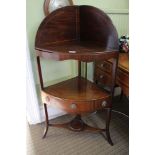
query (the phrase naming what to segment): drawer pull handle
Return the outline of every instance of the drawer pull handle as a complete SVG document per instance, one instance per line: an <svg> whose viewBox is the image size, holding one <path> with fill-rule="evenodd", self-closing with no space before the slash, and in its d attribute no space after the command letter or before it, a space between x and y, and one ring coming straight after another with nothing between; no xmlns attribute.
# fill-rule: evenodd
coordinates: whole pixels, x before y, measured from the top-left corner
<svg viewBox="0 0 155 155"><path fill-rule="evenodd" d="M100 75L100 79L104 78L103 77L103 75Z"/></svg>
<svg viewBox="0 0 155 155"><path fill-rule="evenodd" d="M104 67L104 64L99 65L102 67Z"/></svg>
<svg viewBox="0 0 155 155"><path fill-rule="evenodd" d="M73 103L70 105L71 110L72 109L76 109L77 107L77 105Z"/></svg>
<svg viewBox="0 0 155 155"><path fill-rule="evenodd" d="M105 101L102 102L102 107L105 107L107 104L107 102Z"/></svg>

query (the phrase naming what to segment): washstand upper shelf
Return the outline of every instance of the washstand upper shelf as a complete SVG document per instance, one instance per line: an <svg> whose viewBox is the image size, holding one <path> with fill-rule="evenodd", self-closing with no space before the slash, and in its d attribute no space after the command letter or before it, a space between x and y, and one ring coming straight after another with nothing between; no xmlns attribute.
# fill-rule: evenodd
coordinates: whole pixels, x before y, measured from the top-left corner
<svg viewBox="0 0 155 155"><path fill-rule="evenodd" d="M100 60L106 60L111 58L118 59L118 37L117 32L115 28L112 23L111 19L102 11L94 7L90 6L68 6L56 10L50 14L43 20L38 29L35 42L35 48L38 59L40 57L59 61L62 60L67 60L72 59L80 61L89 62ZM44 88L43 83L42 74L41 72L40 61L38 61L39 65L39 72L43 95L43 99L46 103L46 97L49 95L56 98L52 99L56 102L64 102L61 104L65 104L67 99L67 102L80 102L89 101L87 102L95 101L93 104L97 101L102 101L109 98L111 94L108 94L96 86L95 83L89 81L81 77L77 77L60 83L55 85ZM113 79L112 85L114 85L115 73L114 70L112 81Z"/></svg>

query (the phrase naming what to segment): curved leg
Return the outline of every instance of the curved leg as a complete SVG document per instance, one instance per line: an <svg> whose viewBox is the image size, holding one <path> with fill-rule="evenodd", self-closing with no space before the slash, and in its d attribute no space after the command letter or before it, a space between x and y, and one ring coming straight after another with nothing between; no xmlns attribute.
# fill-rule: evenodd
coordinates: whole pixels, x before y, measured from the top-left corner
<svg viewBox="0 0 155 155"><path fill-rule="evenodd" d="M43 138L45 138L48 130L49 124L48 115L47 106L48 105L44 104L45 116L45 127L43 135L42 139Z"/></svg>
<svg viewBox="0 0 155 155"><path fill-rule="evenodd" d="M113 145L113 143L110 136L109 128L111 116L111 108L108 108L107 110L107 114L106 118L107 116L106 121L106 132L107 140L109 143L109 144Z"/></svg>

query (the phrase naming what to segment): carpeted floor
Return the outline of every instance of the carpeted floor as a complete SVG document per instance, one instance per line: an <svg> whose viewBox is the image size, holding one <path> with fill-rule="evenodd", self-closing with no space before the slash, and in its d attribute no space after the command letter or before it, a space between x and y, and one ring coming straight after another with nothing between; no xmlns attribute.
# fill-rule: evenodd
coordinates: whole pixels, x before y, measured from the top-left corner
<svg viewBox="0 0 155 155"><path fill-rule="evenodd" d="M50 127L46 138L44 139L41 138L42 136L44 124L31 125L29 126L28 124L27 137L27 155L128 155L129 153L129 129L128 131L129 125L128 126L129 121L128 118L124 116L117 113L112 112L112 117L110 127L111 137L114 144L114 146L110 146L103 136L101 134L89 132L73 132L65 129L55 128ZM90 125L100 127L105 127L105 123L104 119L105 117L105 113L103 112L99 112L91 115L88 115L82 118ZM72 119L73 117L74 116L67 115L64 117L60 117L53 120L50 122L57 123L64 122Z"/></svg>

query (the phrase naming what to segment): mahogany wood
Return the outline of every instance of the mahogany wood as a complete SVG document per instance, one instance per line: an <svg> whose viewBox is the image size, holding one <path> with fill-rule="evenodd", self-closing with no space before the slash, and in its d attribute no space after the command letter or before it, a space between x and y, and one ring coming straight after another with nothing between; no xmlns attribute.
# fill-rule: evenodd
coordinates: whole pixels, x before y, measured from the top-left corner
<svg viewBox="0 0 155 155"><path fill-rule="evenodd" d="M95 46L95 42L93 46L91 45L94 43L84 43L82 42L78 44L76 43L68 43L64 45L54 46L50 46L45 49L47 50L40 49L36 49L36 53L38 57L39 56L48 59L52 59L61 61L62 60L67 60L71 59L84 61L91 62L95 60L106 60L115 57L116 59L118 54L116 51L112 51L104 50L103 48L96 45ZM75 53L71 53L70 51L76 51Z"/></svg>
<svg viewBox="0 0 155 155"><path fill-rule="evenodd" d="M115 28L112 23L111 19L102 11L94 7L90 6L69 6L53 11L50 15L45 18L39 27L36 37L35 46L36 49L44 52L48 52L52 54L53 52L59 54L56 52L68 54L69 51L76 51L78 54L80 50L82 53L87 52L91 52L90 48L97 49L93 52L115 51L119 50L118 49L118 36ZM85 42L88 44L84 44L84 49L83 46L83 42ZM74 59L74 57L72 57L68 59ZM66 44L71 47L66 47ZM59 48L57 47L61 45L63 45Z"/></svg>
<svg viewBox="0 0 155 155"><path fill-rule="evenodd" d="M122 91L121 95L123 93L127 96L129 96L129 54L127 53L121 53L119 54L118 67L116 75L116 84L121 87L123 91ZM99 61L95 63L95 69L94 76L94 80L99 82L103 84L104 85L109 85L110 81L110 79L112 72L112 59L111 59L107 61ZM101 78L102 77L104 78Z"/></svg>
<svg viewBox="0 0 155 155"><path fill-rule="evenodd" d="M119 55L119 59L118 70L116 76L116 83L122 88L123 94L126 94L124 95L129 96L129 54L127 53L120 53Z"/></svg>
<svg viewBox="0 0 155 155"><path fill-rule="evenodd" d="M97 68L96 67L95 76L95 80L99 82L104 84L106 86L110 87L112 80L111 75L110 75L107 73L102 71L101 69Z"/></svg>
<svg viewBox="0 0 155 155"><path fill-rule="evenodd" d="M104 132L107 130L105 129L98 128L91 126L88 125L82 120L81 115L76 115L74 119L69 122L68 122L61 124L48 124L48 126L50 126L59 128L63 128L67 129L66 128L72 131L74 131L78 132L86 130L86 131L99 132Z"/></svg>
<svg viewBox="0 0 155 155"><path fill-rule="evenodd" d="M43 83L42 73L41 69L40 58L41 57L37 56L37 61L38 71L40 82L41 88L42 90L44 86Z"/></svg>
<svg viewBox="0 0 155 155"><path fill-rule="evenodd" d="M99 99L103 99L108 97L110 96L109 93L105 92L106 91L101 91L101 89L96 86L93 82L89 81L82 77L76 77L71 79L70 79L59 83L54 85L49 86L44 88L43 91L44 92L51 95L56 97L59 98L67 100L84 101L94 101Z"/></svg>
<svg viewBox="0 0 155 155"><path fill-rule="evenodd" d="M81 61L78 61L78 76L81 77Z"/></svg>
<svg viewBox="0 0 155 155"><path fill-rule="evenodd" d="M113 142L112 142L109 130L109 126L111 117L111 108L108 108L107 111L106 126L106 134L108 142L112 145L113 145Z"/></svg>
<svg viewBox="0 0 155 155"><path fill-rule="evenodd" d="M108 16L102 11L93 7L84 6L80 6L80 35L81 41L93 41L97 42L102 45L105 49L118 49L118 36L115 28L112 23L112 22Z"/></svg>
<svg viewBox="0 0 155 155"><path fill-rule="evenodd" d="M117 67L118 63L118 59L112 59L112 64L113 62L112 69L112 77L111 90L111 95L113 99L114 94L114 90L116 77L115 74L116 76ZM117 54L117 56L118 56L118 55Z"/></svg>
<svg viewBox="0 0 155 155"><path fill-rule="evenodd" d="M118 59L118 36L116 30L111 21L109 17L102 11L94 7L90 6L68 6L56 10L51 13L43 20L39 27L36 35L35 46L37 57L38 70L40 79L41 87L42 100L44 104L44 107L46 119L46 125L43 138L46 136L49 126L61 127L69 129L75 131L79 131L88 130L101 132L104 131L106 132L108 142L112 145L112 142L110 137L109 128L111 114L112 100L113 95L116 76L116 71ZM70 79L48 87L44 87L43 82L42 74L41 70L40 57L48 59L57 60L67 60L71 59L78 60L78 76L74 78ZM110 77L110 93L99 88L98 88L96 84L87 80L86 78L81 78L81 61L85 62L89 62L101 60L103 61L108 59L112 59L113 66L110 68L112 69ZM84 123L81 117L81 114L96 111L104 108L108 109L105 129L100 129L91 127ZM71 121L63 124L49 124L48 117L47 104L54 106L63 110L69 113L78 115Z"/></svg>
<svg viewBox="0 0 155 155"><path fill-rule="evenodd" d="M45 127L43 135L43 137L41 138L45 138L48 131L49 124L48 115L47 106L48 105L44 104L45 116L45 120L46 118L45 123Z"/></svg>
<svg viewBox="0 0 155 155"><path fill-rule="evenodd" d="M104 91L102 91L93 83L83 78L81 78L77 77L72 79L44 88L44 89L42 92L42 100L44 103L52 105L53 107L57 107L69 113L78 114L86 113L91 112L102 109L106 107L111 107L111 98L110 94ZM104 106L103 103L103 102L105 102Z"/></svg>

